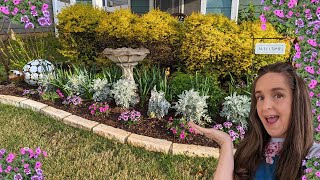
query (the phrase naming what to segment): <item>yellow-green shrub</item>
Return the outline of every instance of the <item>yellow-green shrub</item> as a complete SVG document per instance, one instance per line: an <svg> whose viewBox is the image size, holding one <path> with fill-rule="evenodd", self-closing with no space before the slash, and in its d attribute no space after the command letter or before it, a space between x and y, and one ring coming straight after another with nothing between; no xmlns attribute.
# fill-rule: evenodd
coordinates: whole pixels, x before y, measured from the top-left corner
<svg viewBox="0 0 320 180"><path fill-rule="evenodd" d="M238 36L239 28L234 21L229 20L228 18L221 15L203 15L197 13L192 15L185 19L185 30L184 28L185 35L182 41L181 56L184 59L187 66L188 70L192 71L199 70L204 70L210 68L211 71L216 70L221 76L225 76L229 71L239 76L249 68L250 64L250 55L243 53L244 51L248 51L248 48L244 46Z"/></svg>
<svg viewBox="0 0 320 180"><path fill-rule="evenodd" d="M252 51L252 32L255 37L281 37L272 27L269 32L262 31L259 22L251 22L243 23L240 27L231 20L221 15L211 15L193 14L185 19L184 37L182 41L181 55L189 71L201 70L204 71L208 70L217 72L222 77L228 74L229 72L238 77L240 77L246 73L251 73L252 65L256 68L258 68L269 63L272 63L276 61L282 61L289 56L289 48L287 48L287 53L285 56L275 55L270 59L270 55L254 55ZM277 42L273 40L258 40L255 42Z"/></svg>
<svg viewBox="0 0 320 180"><path fill-rule="evenodd" d="M95 30L98 36L100 43L103 48L109 47L111 48L126 47L130 47L134 48L139 47L141 46L141 42L138 41L136 37L135 25L136 25L138 18L138 16L134 14L128 9L121 9L108 14L106 18L102 19L101 23L99 25Z"/></svg>
<svg viewBox="0 0 320 180"><path fill-rule="evenodd" d="M108 47L112 48L127 47L137 48L142 46L150 50L150 54L147 58L157 62L166 63L174 59L174 53L176 45L179 44L179 24L178 20L173 17L169 14L165 12L158 10L153 10L145 14L140 17L132 13L127 9L121 9L114 12L115 13L110 13L106 19L102 20L100 25L95 29L99 37L102 47Z"/></svg>
<svg viewBox="0 0 320 180"><path fill-rule="evenodd" d="M283 38L283 36L277 32L273 26L269 23L267 23L268 29L267 27L267 31L263 31L261 28L261 23L260 21L256 21L254 22L243 22L240 26L240 32L241 30L240 38L244 40L242 41L249 47L253 47L253 44L252 35L256 38ZM285 55L260 55L258 54L253 56L253 66L254 70L256 70L263 66L279 61L285 62L284 61L289 58L290 54L290 46L291 48L290 41L287 39L257 39L253 42L256 43L275 43L282 42L286 43L286 48Z"/></svg>
<svg viewBox="0 0 320 180"><path fill-rule="evenodd" d="M143 46L150 50L150 55L147 57L157 63L169 65L175 64L176 58L176 51L180 48L181 37L180 24L178 20L169 14L165 12L158 10L153 10L145 14L141 17L135 26L136 36L138 40L142 42Z"/></svg>
<svg viewBox="0 0 320 180"><path fill-rule="evenodd" d="M59 34L59 39L63 47L61 51L65 56L70 58L73 63L88 64L94 63L95 59L99 52L99 45L96 38L95 31L96 27L99 25L101 20L106 19L107 13L102 9L97 8L81 3L76 4L65 8L57 15L58 21L57 27Z"/></svg>

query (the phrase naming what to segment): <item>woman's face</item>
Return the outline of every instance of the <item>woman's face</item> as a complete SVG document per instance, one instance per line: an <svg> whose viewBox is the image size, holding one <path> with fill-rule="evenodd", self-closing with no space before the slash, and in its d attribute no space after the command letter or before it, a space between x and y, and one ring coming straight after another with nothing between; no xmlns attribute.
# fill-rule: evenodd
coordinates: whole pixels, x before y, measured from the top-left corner
<svg viewBox="0 0 320 180"><path fill-rule="evenodd" d="M255 90L255 95L257 102L257 107L256 105L258 115L264 127L270 136L276 138L285 138L291 118L292 101L293 97L293 93L288 83L287 78L284 74L278 73L267 73L260 77L256 83Z"/></svg>

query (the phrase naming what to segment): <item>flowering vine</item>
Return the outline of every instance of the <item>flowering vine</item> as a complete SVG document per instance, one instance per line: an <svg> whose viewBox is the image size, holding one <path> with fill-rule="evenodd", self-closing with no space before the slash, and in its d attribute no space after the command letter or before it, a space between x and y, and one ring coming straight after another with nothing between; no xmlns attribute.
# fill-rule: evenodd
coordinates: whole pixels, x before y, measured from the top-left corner
<svg viewBox="0 0 320 180"><path fill-rule="evenodd" d="M315 135L315 139L319 141L320 139L320 86L319 88L320 80L320 35L319 31L320 27L320 0L262 0L261 2L264 6L264 11L260 18L262 25L261 29L267 29L266 24L267 21L274 23L280 23L284 25L293 32L296 39L294 42L295 53L292 60L294 62L298 72L305 81L309 89L309 93L312 103L312 112L314 116L314 124L316 132Z"/></svg>

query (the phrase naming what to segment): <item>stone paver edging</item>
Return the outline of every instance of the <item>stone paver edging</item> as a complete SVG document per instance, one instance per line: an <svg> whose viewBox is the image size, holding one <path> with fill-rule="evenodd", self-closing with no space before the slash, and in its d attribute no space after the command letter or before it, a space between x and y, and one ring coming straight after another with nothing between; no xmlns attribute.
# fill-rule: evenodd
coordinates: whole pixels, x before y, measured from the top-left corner
<svg viewBox="0 0 320 180"><path fill-rule="evenodd" d="M158 139L141 135L135 134L130 132L93 121L91 121L64 111L33 100L27 98L11 96L7 95L0 95L0 103L5 104L14 105L12 106L27 108L42 113L60 121L68 125L78 128L84 129L109 139L115 140L122 143L127 143L138 147L142 147L148 150L153 151L166 153L173 154L183 154L187 156L214 157L217 158L219 157L219 149L211 147L202 146L186 144L180 144L169 141L162 139Z"/></svg>

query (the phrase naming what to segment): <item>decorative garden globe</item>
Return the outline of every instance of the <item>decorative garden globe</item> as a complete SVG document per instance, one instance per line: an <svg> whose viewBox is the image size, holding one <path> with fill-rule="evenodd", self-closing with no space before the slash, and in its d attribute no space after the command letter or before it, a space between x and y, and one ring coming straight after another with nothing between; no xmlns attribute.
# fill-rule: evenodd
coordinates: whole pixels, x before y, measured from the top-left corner
<svg viewBox="0 0 320 180"><path fill-rule="evenodd" d="M25 78L25 82L30 85L34 86L42 84L40 82L46 74L51 73L54 71L54 65L50 62L46 60L41 59L37 59L29 62L23 67L23 71Z"/></svg>

